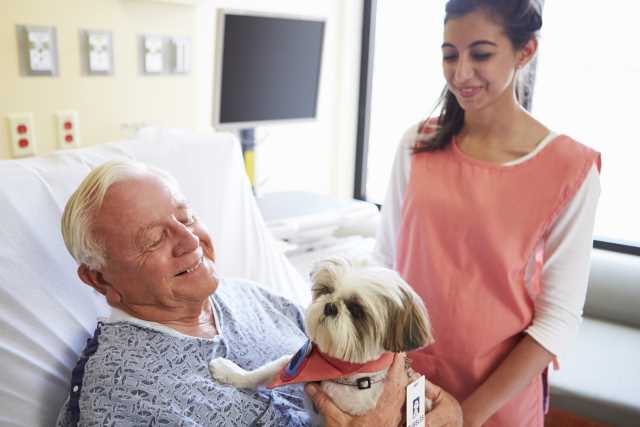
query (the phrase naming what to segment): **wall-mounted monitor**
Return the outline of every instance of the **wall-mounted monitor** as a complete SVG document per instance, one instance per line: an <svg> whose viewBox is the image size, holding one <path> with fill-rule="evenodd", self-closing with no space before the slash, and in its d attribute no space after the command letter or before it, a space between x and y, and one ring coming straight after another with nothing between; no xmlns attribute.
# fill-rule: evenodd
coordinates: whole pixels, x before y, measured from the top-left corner
<svg viewBox="0 0 640 427"><path fill-rule="evenodd" d="M213 125L218 128L252 128L263 125L316 119L319 93L325 21L321 19L225 10L219 10L216 37L216 49L214 85Z"/></svg>

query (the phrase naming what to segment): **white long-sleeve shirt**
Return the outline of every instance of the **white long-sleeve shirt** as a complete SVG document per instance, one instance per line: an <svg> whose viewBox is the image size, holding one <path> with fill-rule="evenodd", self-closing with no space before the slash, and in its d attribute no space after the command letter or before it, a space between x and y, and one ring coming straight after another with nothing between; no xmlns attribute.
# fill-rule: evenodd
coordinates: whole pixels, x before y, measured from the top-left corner
<svg viewBox="0 0 640 427"><path fill-rule="evenodd" d="M542 284L541 291L535 299L535 314L532 324L524 331L557 357L567 344L575 338L582 318L582 312L585 301L589 274L592 239L596 208L601 190L598 169L593 165L577 193L557 219L544 243L545 261L541 272ZM397 149L388 189L382 211L382 217L377 233L374 254L376 261L390 268L395 269L397 242L401 227L401 215L403 202L411 171L411 148L415 141L418 129L417 125L410 128L404 135ZM503 164L503 168L516 165L534 156L557 135L551 133L532 152L520 158ZM525 271L525 279L527 283L535 267L535 260L533 255Z"/></svg>

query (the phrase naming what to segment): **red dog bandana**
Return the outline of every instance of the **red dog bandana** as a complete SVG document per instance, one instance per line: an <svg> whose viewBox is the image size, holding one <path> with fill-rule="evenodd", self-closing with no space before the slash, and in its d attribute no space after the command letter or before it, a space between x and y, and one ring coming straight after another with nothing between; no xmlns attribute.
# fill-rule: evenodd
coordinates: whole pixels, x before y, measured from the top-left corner
<svg viewBox="0 0 640 427"><path fill-rule="evenodd" d="M361 373L374 373L388 368L392 363L394 358L394 354L390 352L383 353L378 359L362 364L349 363L342 360L331 357L324 353L320 352L316 345L315 345L308 340L292 358L288 364L283 368L279 372L267 387L272 388L293 384L305 382L310 382L335 379L349 375Z"/></svg>

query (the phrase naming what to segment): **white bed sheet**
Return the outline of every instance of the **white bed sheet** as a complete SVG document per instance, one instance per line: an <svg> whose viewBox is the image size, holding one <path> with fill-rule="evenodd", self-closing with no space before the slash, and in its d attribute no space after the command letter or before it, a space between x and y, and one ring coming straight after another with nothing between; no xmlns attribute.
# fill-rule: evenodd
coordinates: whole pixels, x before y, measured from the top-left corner
<svg viewBox="0 0 640 427"><path fill-rule="evenodd" d="M308 282L298 274L276 247L259 212L245 175L238 141L231 134L197 133L181 130L145 129L133 140L62 152L43 157L0 162L0 426L51 426L66 395L70 373L87 339L94 329L97 317L107 314L109 310L102 296L80 282L75 273L76 265L64 246L58 225L67 199L90 169L110 159L131 158L165 169L177 178L185 194L211 233L217 253L217 269L223 277L242 277L255 280L273 291L304 305L310 301Z"/></svg>

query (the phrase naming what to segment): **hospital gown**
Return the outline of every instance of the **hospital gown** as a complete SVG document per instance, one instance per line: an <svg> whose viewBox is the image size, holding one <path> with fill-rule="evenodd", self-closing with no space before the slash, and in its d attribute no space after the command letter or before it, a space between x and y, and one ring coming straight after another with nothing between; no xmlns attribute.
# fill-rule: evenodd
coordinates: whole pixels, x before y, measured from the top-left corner
<svg viewBox="0 0 640 427"><path fill-rule="evenodd" d="M208 362L214 357L224 357L247 369L253 369L282 355L294 353L304 341L303 316L299 308L285 299L274 295L248 281L222 280L212 298L215 314L218 322L219 336L213 339L194 338L164 329L148 322L137 322L113 319L99 322L94 337L90 339L72 375L70 394L60 413L57 425L176 426L300 426L309 424L310 420L303 408L303 391L300 385L280 388L274 391L261 388L255 391L237 389L214 381L208 370Z"/></svg>

